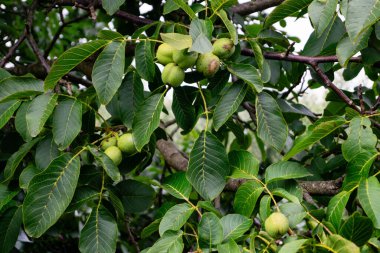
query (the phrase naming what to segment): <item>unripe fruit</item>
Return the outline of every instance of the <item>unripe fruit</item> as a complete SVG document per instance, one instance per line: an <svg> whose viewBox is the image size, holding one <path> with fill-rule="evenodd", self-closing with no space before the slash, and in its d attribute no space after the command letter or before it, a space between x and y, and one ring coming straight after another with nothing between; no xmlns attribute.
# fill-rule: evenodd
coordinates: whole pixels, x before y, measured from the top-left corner
<svg viewBox="0 0 380 253"><path fill-rule="evenodd" d="M286 216L283 214L279 212L275 212L270 215L265 221L265 229L266 231L271 237L276 238L280 237L286 233L288 231L289 227L289 222Z"/></svg>
<svg viewBox="0 0 380 253"><path fill-rule="evenodd" d="M158 48L156 53L156 57L159 62L164 65L168 64L173 62L173 52L176 50L168 44L166 43L162 43Z"/></svg>
<svg viewBox="0 0 380 253"><path fill-rule="evenodd" d="M196 62L198 57L198 53L194 52L188 52L188 49L183 49L185 50L175 50L173 53L173 59L174 61L180 68L185 69L192 67Z"/></svg>
<svg viewBox="0 0 380 253"><path fill-rule="evenodd" d="M213 54L214 54L223 59L227 59L228 58L234 53L235 49L235 48L234 44L232 40L227 38L223 38L216 40L213 45Z"/></svg>
<svg viewBox="0 0 380 253"><path fill-rule="evenodd" d="M102 141L101 144L101 148L102 150L106 150L108 148L112 146L116 146L117 145L117 141L116 137L111 137L109 138L108 138Z"/></svg>
<svg viewBox="0 0 380 253"><path fill-rule="evenodd" d="M114 163L116 166L120 164L122 160L122 155L121 151L118 147L114 146L110 146L112 147L107 148L104 152Z"/></svg>
<svg viewBox="0 0 380 253"><path fill-rule="evenodd" d="M183 81L184 81L185 75L184 71L173 63L168 63L164 68L162 74L162 80L164 84L168 84L174 87L176 87L180 86Z"/></svg>
<svg viewBox="0 0 380 253"><path fill-rule="evenodd" d="M133 141L133 137L131 133L127 133L122 135L121 135L118 140L117 145L121 151L126 153L130 155L136 153L136 151L137 151Z"/></svg>
<svg viewBox="0 0 380 253"><path fill-rule="evenodd" d="M201 54L198 58L197 62L196 63L196 67L197 71L202 73L207 77L212 77L219 69L220 65L220 61L218 57L212 53L207 53L205 54Z"/></svg>

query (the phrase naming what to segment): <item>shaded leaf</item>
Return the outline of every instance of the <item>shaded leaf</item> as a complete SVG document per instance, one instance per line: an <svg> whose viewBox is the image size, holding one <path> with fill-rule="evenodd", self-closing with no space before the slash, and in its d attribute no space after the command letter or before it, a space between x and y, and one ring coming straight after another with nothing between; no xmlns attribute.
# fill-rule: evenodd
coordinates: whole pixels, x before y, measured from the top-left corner
<svg viewBox="0 0 380 253"><path fill-rule="evenodd" d="M106 11L108 15L112 15L117 11L118 11L120 6L124 4L125 0L102 0L102 6Z"/></svg>
<svg viewBox="0 0 380 253"><path fill-rule="evenodd" d="M350 58L358 52L363 49L367 47L369 38L372 31L372 29L369 29L361 36L356 44L352 43L352 42L348 36L345 36L338 44L336 50L336 52L340 65L345 67L348 63Z"/></svg>
<svg viewBox="0 0 380 253"><path fill-rule="evenodd" d="M337 231L338 230L339 230L345 208L351 193L352 192L349 192L343 191L333 197L329 202L327 209L327 213L326 216L327 220L331 222Z"/></svg>
<svg viewBox="0 0 380 253"><path fill-rule="evenodd" d="M259 93L263 90L263 84L260 75L258 71L254 66L247 64L238 63L234 63L226 67L230 73L236 76L244 81L255 91Z"/></svg>
<svg viewBox="0 0 380 253"><path fill-rule="evenodd" d="M12 207L14 208L10 208L0 215L0 250L2 253L6 253L10 252L15 245L19 234L22 222L22 208L20 207Z"/></svg>
<svg viewBox="0 0 380 253"><path fill-rule="evenodd" d="M173 196L180 199L188 199L191 193L192 189L192 187L189 181L187 180L185 172L177 172L165 178L165 179L162 185L166 191L170 193Z"/></svg>
<svg viewBox="0 0 380 253"><path fill-rule="evenodd" d="M216 245L222 242L223 238L223 228L221 223L218 217L213 213L208 212L203 214L201 219L198 225L198 232L200 240L207 244L207 248L212 248L212 245Z"/></svg>
<svg viewBox="0 0 380 253"><path fill-rule="evenodd" d="M155 197L155 192L151 186L145 184L138 181L132 180L125 180L116 185L116 188L120 191L120 195L125 211L132 213L136 213L144 211L149 208L152 204Z"/></svg>
<svg viewBox="0 0 380 253"><path fill-rule="evenodd" d="M121 180L121 175L118 168L112 160L104 153L98 150L96 147L92 146L88 146L88 148L91 153L103 168L104 170L107 174L113 181L117 182Z"/></svg>
<svg viewBox="0 0 380 253"><path fill-rule="evenodd" d="M159 240L155 242L153 246L146 251L146 253L182 253L184 248L184 246L182 238L183 232L181 231L167 231Z"/></svg>
<svg viewBox="0 0 380 253"><path fill-rule="evenodd" d="M380 229L380 211L379 213L380 207L380 183L376 177L372 177L363 180L359 185L358 190L358 199L363 209L367 215L372 221L375 228Z"/></svg>
<svg viewBox="0 0 380 253"><path fill-rule="evenodd" d="M0 130L6 124L13 115L14 113L19 107L21 103L20 101L16 100L11 100L7 102L0 103Z"/></svg>
<svg viewBox="0 0 380 253"><path fill-rule="evenodd" d="M39 142L36 148L35 155L35 162L38 169L43 170L47 168L51 161L58 157L60 152L58 149L58 147L53 140L52 136L49 135Z"/></svg>
<svg viewBox="0 0 380 253"><path fill-rule="evenodd" d="M240 253L240 251L239 247L235 241L231 239L226 243L221 244L217 245L217 249L219 253Z"/></svg>
<svg viewBox="0 0 380 253"><path fill-rule="evenodd" d="M239 179L239 178L252 179L256 178L258 173L259 167L259 162L250 152L242 150L238 150L240 151L231 151L228 155L230 166L232 173L230 177L232 178Z"/></svg>
<svg viewBox="0 0 380 253"><path fill-rule="evenodd" d="M27 128L26 117L26 113L30 103L32 102L30 101L26 101L21 104L16 114L15 121L15 126L18 133L22 136L23 140L27 142L31 140L32 138L29 133Z"/></svg>
<svg viewBox="0 0 380 253"><path fill-rule="evenodd" d="M362 216L357 212L356 212L352 215L344 222L339 231L339 234L346 238L346 239L351 241L355 243L358 247L362 246L371 238L373 230L374 230L372 222L368 217Z"/></svg>

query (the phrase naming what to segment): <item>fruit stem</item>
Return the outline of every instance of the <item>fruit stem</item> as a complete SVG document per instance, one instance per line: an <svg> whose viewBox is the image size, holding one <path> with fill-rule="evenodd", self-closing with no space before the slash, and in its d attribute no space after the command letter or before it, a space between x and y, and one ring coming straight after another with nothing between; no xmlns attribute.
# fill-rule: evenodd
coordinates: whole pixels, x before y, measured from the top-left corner
<svg viewBox="0 0 380 253"><path fill-rule="evenodd" d="M201 86L199 82L198 83L198 88L202 99L205 112L203 113L205 113L206 121L205 131L207 132L208 130L209 118L207 104L204 94L203 94Z"/></svg>

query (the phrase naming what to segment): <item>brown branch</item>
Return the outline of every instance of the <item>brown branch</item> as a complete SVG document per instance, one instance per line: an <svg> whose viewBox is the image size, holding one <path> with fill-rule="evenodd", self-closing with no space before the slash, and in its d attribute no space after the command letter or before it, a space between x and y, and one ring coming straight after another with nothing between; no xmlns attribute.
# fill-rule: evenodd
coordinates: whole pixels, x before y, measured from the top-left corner
<svg viewBox="0 0 380 253"><path fill-rule="evenodd" d="M25 40L26 36L26 28L19 38L15 44L10 48L8 52L1 61L0 64L0 68L4 67L5 65L10 59L14 54L17 49L24 40Z"/></svg>
<svg viewBox="0 0 380 253"><path fill-rule="evenodd" d="M50 71L50 66L46 60L43 56L39 48L38 47L37 43L34 38L32 34L28 34L27 39L31 46L34 53L37 57L39 61L44 68L47 73Z"/></svg>
<svg viewBox="0 0 380 253"><path fill-rule="evenodd" d="M168 165L174 169L178 171L187 171L188 160L175 145L173 142L161 139L157 141L156 146L163 156ZM339 190L343 179L336 179L338 180L320 181L301 181L299 182L302 188L307 191L311 195L332 195L336 194ZM245 179L231 179L226 183L225 189L229 191L236 191L240 185L246 181Z"/></svg>
<svg viewBox="0 0 380 253"><path fill-rule="evenodd" d="M231 11L234 13L244 16L244 15L248 15L252 13L264 10L278 5L282 3L285 0L255 0L257 1L246 2L248 3L239 4L231 8Z"/></svg>

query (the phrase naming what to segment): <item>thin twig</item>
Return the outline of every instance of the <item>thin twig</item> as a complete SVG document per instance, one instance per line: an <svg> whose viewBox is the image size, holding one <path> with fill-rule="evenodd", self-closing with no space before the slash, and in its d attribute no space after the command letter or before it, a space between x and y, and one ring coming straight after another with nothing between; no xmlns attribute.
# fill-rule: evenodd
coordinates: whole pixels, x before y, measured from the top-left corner
<svg viewBox="0 0 380 253"><path fill-rule="evenodd" d="M126 223L126 228L129 238L130 242L134 245L135 248L138 253L140 252L140 249L138 244L130 228L129 223L129 219L127 216Z"/></svg>
<svg viewBox="0 0 380 253"><path fill-rule="evenodd" d="M362 84L359 84L357 92L358 94L360 105L360 113L363 114L365 113L365 109L363 97Z"/></svg>

